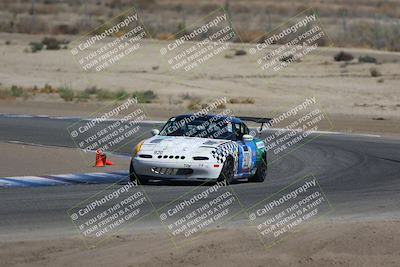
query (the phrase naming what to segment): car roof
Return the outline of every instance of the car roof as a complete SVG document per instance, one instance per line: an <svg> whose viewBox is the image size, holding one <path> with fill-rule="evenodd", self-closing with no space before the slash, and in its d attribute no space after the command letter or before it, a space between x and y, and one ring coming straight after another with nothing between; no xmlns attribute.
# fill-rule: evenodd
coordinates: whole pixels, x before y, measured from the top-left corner
<svg viewBox="0 0 400 267"><path fill-rule="evenodd" d="M199 114L182 114L184 115L180 115L170 118L175 118L176 120L180 120L186 118L194 117L195 118L203 118L208 120L215 117L219 117L220 119L224 119L233 123L239 123L243 122L239 119L235 117L224 116L219 114L205 114L207 115Z"/></svg>

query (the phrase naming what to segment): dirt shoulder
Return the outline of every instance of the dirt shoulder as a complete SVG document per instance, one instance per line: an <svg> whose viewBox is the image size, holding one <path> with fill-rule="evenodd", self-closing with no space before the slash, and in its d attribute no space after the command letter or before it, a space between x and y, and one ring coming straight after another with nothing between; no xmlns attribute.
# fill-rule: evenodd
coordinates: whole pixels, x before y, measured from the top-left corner
<svg viewBox="0 0 400 267"><path fill-rule="evenodd" d="M93 167L95 159L95 154L91 153L85 154L77 149L53 147L44 146L28 145L9 143L4 143L0 142L0 157L1 167L0 174L2 177L11 176L23 176L61 174L95 172L107 172L119 170L128 170L129 164L129 159L116 156L108 155L108 157L115 165L101 168L97 168Z"/></svg>
<svg viewBox="0 0 400 267"><path fill-rule="evenodd" d="M136 266L273 266L400 266L400 255L398 250L399 238L397 234L400 225L400 221L336 222L335 221L307 224L300 230L292 233L284 240L268 249L262 246L259 240L253 236L253 229L241 227L233 229L221 229L202 234L199 238L189 244L176 249L168 238L166 234L157 230L136 233L129 235L119 235L112 238L106 243L96 248L85 249L82 240L75 238L11 242L0 242L0 256L4 266Z"/></svg>
<svg viewBox="0 0 400 267"><path fill-rule="evenodd" d="M400 96L397 91L400 78L400 53L365 49L338 48L324 47L316 50L297 62L278 72L261 71L257 63L257 58L246 52L252 44L234 44L227 50L190 72L173 71L165 59L159 53L160 49L169 43L161 41L147 40L142 43L142 49L126 57L103 72L83 72L74 60L68 49L30 53L22 52L28 47L30 42L41 38L42 36L15 34L0 34L0 39L11 40L11 45L0 44L0 53L4 62L0 67L1 87L8 88L14 85L24 88L43 87L47 84L55 88L69 88L77 92L94 87L114 92L125 90L128 94L150 90L157 96L151 104L144 104L150 119L164 119L179 114L191 112L190 104L197 101L201 104L207 104L222 96L227 98L227 108L242 116L251 115L272 117L289 110L303 102L306 98L315 97L318 105L328 114L334 125L334 131L395 134L400 132ZM26 100L0 100L0 113L35 114L65 116L87 116L107 104L103 102L93 103L89 101L85 103L65 102L55 93L37 95ZM341 50L351 53L355 59L349 62L336 62L333 57ZM358 62L358 57L367 55L376 59L377 63ZM236 50L243 50L245 54L241 56L234 56ZM377 77L372 75L371 71L376 69L381 75ZM244 98L251 98L248 103L237 102Z"/></svg>

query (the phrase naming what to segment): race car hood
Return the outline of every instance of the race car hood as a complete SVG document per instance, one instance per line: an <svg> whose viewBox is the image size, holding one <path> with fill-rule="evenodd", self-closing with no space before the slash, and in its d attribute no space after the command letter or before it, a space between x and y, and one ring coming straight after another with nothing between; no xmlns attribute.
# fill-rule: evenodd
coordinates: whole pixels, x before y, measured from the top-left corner
<svg viewBox="0 0 400 267"><path fill-rule="evenodd" d="M188 158L195 156L210 156L211 151L216 148L220 145L229 142L229 140L212 139L192 137L170 136L164 136L156 135L144 141L140 150L140 154L149 154L153 156L171 156L175 157L177 156L181 157L183 156Z"/></svg>

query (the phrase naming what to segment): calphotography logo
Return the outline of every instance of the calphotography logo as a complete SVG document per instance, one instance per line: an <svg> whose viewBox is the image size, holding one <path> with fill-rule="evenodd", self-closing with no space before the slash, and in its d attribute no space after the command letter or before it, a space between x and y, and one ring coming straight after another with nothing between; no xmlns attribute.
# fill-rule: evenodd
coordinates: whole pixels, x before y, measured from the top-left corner
<svg viewBox="0 0 400 267"><path fill-rule="evenodd" d="M154 212L152 207L142 188L135 182L129 182L124 185L115 184L91 197L68 210L69 216L81 235L85 243L89 247L96 246L112 236L112 235L136 221Z"/></svg>
<svg viewBox="0 0 400 267"><path fill-rule="evenodd" d="M71 125L67 129L72 139L79 149L83 152L97 151L98 150L102 152L112 152L117 150L128 143L139 138L146 133L141 129L143 121L149 119L142 106L137 98L128 98L128 99L111 105L101 112L97 114L92 114L96 117L88 119L84 119Z"/></svg>
<svg viewBox="0 0 400 267"><path fill-rule="evenodd" d="M189 72L208 62L214 57L224 53L227 50L231 43L237 39L237 35L235 32L227 14L224 9L220 8L191 26L176 34L177 38L160 49L160 53L167 61L172 70L177 71Z"/></svg>
<svg viewBox="0 0 400 267"><path fill-rule="evenodd" d="M82 69L87 72L100 72L105 70L128 56L135 54L143 45L141 41L145 38L150 38L144 26L141 22L138 14L134 8L133 8L126 11L107 23L83 37L75 41L71 50L71 53L74 57Z"/></svg>
<svg viewBox="0 0 400 267"><path fill-rule="evenodd" d="M192 240L223 223L242 210L238 200L230 188L226 181L220 181L209 187L200 186L180 197L176 200L163 207L157 209L159 216L161 222L170 236L173 243L179 247L190 240Z"/></svg>
<svg viewBox="0 0 400 267"><path fill-rule="evenodd" d="M266 247L270 247L300 228L303 225L324 215L333 210L333 208L313 175L311 175L297 180L283 189L248 209L249 215L249 220L256 225L256 230L262 242Z"/></svg>
<svg viewBox="0 0 400 267"><path fill-rule="evenodd" d="M268 164L273 164L274 162L279 160L301 146L314 140L320 136L326 131L330 131L333 127L332 123L328 116L318 104L315 96L304 99L303 102L284 112L274 117L270 120L251 132L253 136L258 137L263 141L267 154L271 157Z"/></svg>
<svg viewBox="0 0 400 267"><path fill-rule="evenodd" d="M324 31L322 25L320 24L316 14L312 8L304 11L299 14L270 32L257 39L260 41L253 47L249 48L249 54L257 56L257 64L262 71L271 72L278 72L297 62L299 62L304 59L304 57L316 50L319 45L323 45L325 46L330 43L330 39Z"/></svg>

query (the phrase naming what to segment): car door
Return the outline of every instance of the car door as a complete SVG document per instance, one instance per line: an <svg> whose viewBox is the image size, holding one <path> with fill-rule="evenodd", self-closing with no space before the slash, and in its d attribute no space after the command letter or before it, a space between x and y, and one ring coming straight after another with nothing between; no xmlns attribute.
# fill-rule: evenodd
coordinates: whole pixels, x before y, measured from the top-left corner
<svg viewBox="0 0 400 267"><path fill-rule="evenodd" d="M235 129L238 142L240 148L239 152L238 173L240 176L245 177L249 176L254 168L255 161L256 157L256 149L253 141L243 141L243 136L244 134L248 134L249 132L248 128L242 123L235 123Z"/></svg>

